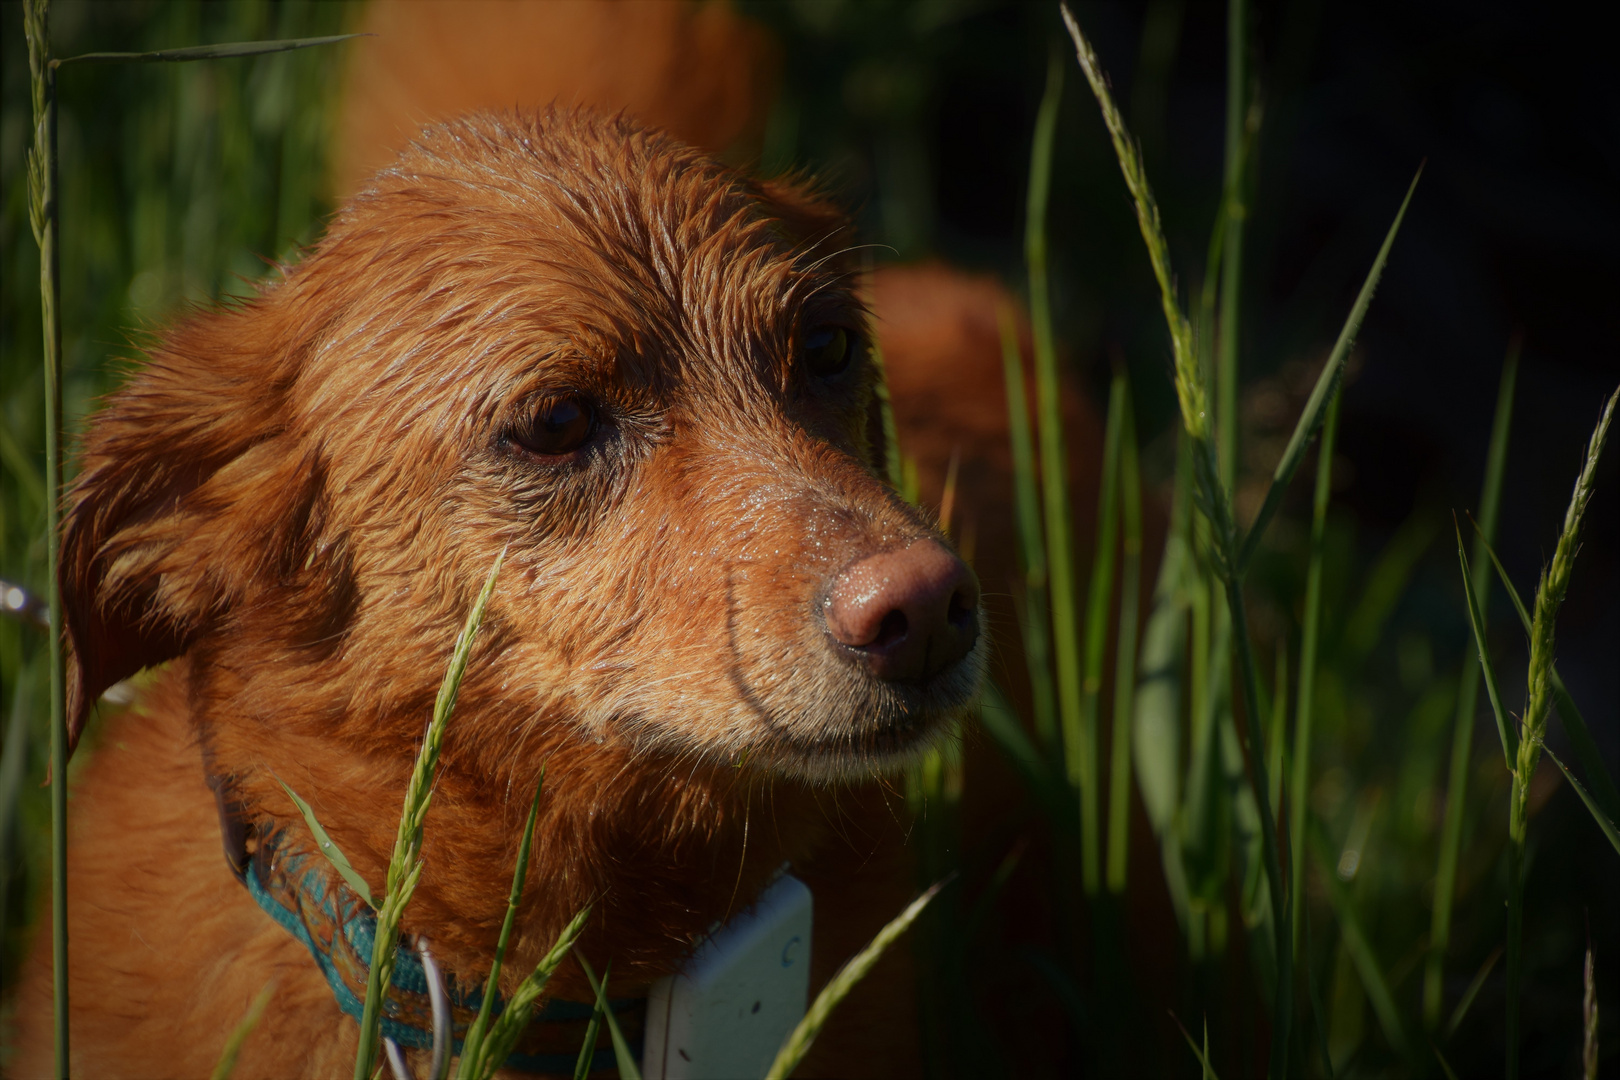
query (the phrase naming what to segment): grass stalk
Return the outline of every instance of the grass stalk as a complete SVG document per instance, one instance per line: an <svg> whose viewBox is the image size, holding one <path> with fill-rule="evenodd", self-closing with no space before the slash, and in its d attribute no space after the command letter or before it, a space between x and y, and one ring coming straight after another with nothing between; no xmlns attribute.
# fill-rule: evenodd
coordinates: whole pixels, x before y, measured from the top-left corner
<svg viewBox="0 0 1620 1080"><path fill-rule="evenodd" d="M1055 692L1052 679L1049 625L1047 561L1041 517L1038 473L1030 425L1023 366L1013 312L1004 305L998 312L1009 419L1009 433L1013 462L1015 503L1024 583L1023 640L1031 685L1034 726L1042 749L1051 752L1058 746Z"/></svg>
<svg viewBox="0 0 1620 1080"><path fill-rule="evenodd" d="M1273 479L1261 508L1249 529L1235 562L1236 573L1240 576L1245 572L1273 515L1279 507L1290 481L1304 459L1305 452L1319 425L1328 400L1340 379L1352 345L1377 287L1392 247L1423 171L1420 165L1367 275L1273 475Z"/></svg>
<svg viewBox="0 0 1620 1080"><path fill-rule="evenodd" d="M1081 66L1099 104L1130 194L1159 288L1174 352L1176 389L1186 431L1192 442L1192 456L1200 508L1209 519L1218 571L1225 586L1233 640L1237 648L1246 705L1250 779L1262 832L1262 852L1276 942L1276 994L1272 1021L1271 1076L1282 1077L1287 1067L1292 1006L1292 939L1282 913L1287 910L1281 874L1277 825L1270 800L1264 730L1265 722L1258 709L1260 698L1241 585L1240 562L1235 559L1236 541L1229 498L1220 477L1212 446L1206 396L1193 347L1190 325L1177 300L1158 209L1135 146L1128 134L1094 52L1066 5L1061 9ZM1393 228L1351 318L1357 326L1393 237ZM1328 388L1320 381L1312 399L1318 415L1302 417L1300 426L1313 432ZM1248 538L1251 545L1266 522L1262 516ZM1296 456L1303 455L1300 431L1295 430Z"/></svg>
<svg viewBox="0 0 1620 1080"><path fill-rule="evenodd" d="M1278 826L1270 797L1264 729L1266 721L1259 708L1258 682L1241 583L1234 575L1226 578L1227 599L1232 621L1232 638L1236 646L1243 683L1251 785L1259 814L1263 841L1261 851L1271 902L1271 917L1276 945L1276 991L1272 1016L1272 1040L1269 1076L1286 1076L1293 997L1291 930L1282 913L1288 910L1279 860Z"/></svg>
<svg viewBox="0 0 1620 1080"><path fill-rule="evenodd" d="M823 988L793 1031L786 1037L763 1080L786 1080L801 1062L836 1007L870 971L884 953L912 924L951 879L947 879L932 886L879 931L869 944L841 967Z"/></svg>
<svg viewBox="0 0 1620 1080"><path fill-rule="evenodd" d="M338 43L357 37L370 35L345 34L309 38L239 42L184 47L144 52L99 52L82 54L57 61L59 65L78 65L175 62L253 57Z"/></svg>
<svg viewBox="0 0 1620 1080"><path fill-rule="evenodd" d="M1245 149L1244 120L1246 89L1246 0L1227 0L1227 78L1224 177L1220 227L1221 235L1220 309L1215 369L1217 384L1217 431L1221 480L1229 491L1235 485L1238 447L1237 401L1238 351L1243 245Z"/></svg>
<svg viewBox="0 0 1620 1080"><path fill-rule="evenodd" d="M1597 1080L1599 1051L1598 1039L1599 1023L1599 1010L1595 988L1595 964L1588 926L1588 942L1583 963L1583 1017L1582 1075L1585 1080Z"/></svg>
<svg viewBox="0 0 1620 1080"><path fill-rule="evenodd" d="M1610 818L1567 766L1544 744L1542 749L1564 775L1617 853L1620 854L1620 825Z"/></svg>
<svg viewBox="0 0 1620 1080"><path fill-rule="evenodd" d="M1320 880L1324 881L1339 925L1341 940L1356 970L1369 1001L1390 1046L1404 1057L1412 1057L1412 1048L1406 1036L1399 1009L1357 912L1350 893L1338 878L1328 842L1319 829L1313 830L1313 854L1317 857Z"/></svg>
<svg viewBox="0 0 1620 1080"><path fill-rule="evenodd" d="M1107 883L1110 893L1123 893L1127 881L1130 791L1132 768L1132 729L1135 707L1137 640L1141 584L1142 534L1142 507L1139 456L1134 416L1128 381L1121 379L1124 395L1119 474L1122 533L1121 541L1120 610L1117 635L1108 824Z"/></svg>
<svg viewBox="0 0 1620 1080"><path fill-rule="evenodd" d="M1528 677L1528 701L1523 722L1523 736L1517 744L1510 802L1508 849L1508 931L1506 961L1506 1063L1508 1080L1515 1080L1519 1074L1520 1002L1523 978L1523 876L1530 782L1539 761L1549 711L1553 704L1552 675L1555 619L1569 587L1583 516L1592 494L1596 470L1620 393L1620 389L1609 397L1587 447L1586 457L1570 500L1552 561L1542 574L1534 603Z"/></svg>
<svg viewBox="0 0 1620 1080"><path fill-rule="evenodd" d="M534 1008L555 970L572 951L590 916L593 907L587 905L566 924L555 940L552 947L506 1000L503 1011L490 1025L480 1053L478 1080L488 1080L501 1069L531 1021ZM610 1026L617 1027L609 1013ZM626 1080L630 1074L622 1073Z"/></svg>
<svg viewBox="0 0 1620 1080"><path fill-rule="evenodd" d="M251 1003L243 1017L228 1035L220 1057L210 1075L210 1080L228 1080L234 1071L243 1044L260 1021L277 987L273 980L262 988Z"/></svg>
<svg viewBox="0 0 1620 1080"><path fill-rule="evenodd" d="M378 912L354 1069L354 1080L369 1080L377 1062L383 1001L392 977L398 943L398 925L424 870L421 852L426 814L431 806L437 764L448 720L452 714L473 646L504 558L504 551L495 562L459 636L435 702L434 711L413 768L387 873L385 891Z"/></svg>
<svg viewBox="0 0 1620 1080"><path fill-rule="evenodd" d="M1281 813L1283 792L1282 788L1284 772L1287 764L1285 754L1288 686L1288 653L1286 639L1279 642L1274 669L1274 685L1270 703L1270 715L1268 732L1270 795L1272 805Z"/></svg>
<svg viewBox="0 0 1620 1080"><path fill-rule="evenodd" d="M606 994L606 970L603 979L599 981L585 957L576 950L574 954L593 990L597 1008L607 1023L621 1080L642 1080L639 1068L619 1025Z"/></svg>
<svg viewBox="0 0 1620 1080"><path fill-rule="evenodd" d="M1620 794L1617 790L1582 714L1570 696L1555 665L1550 672L1557 711L1562 719L1573 750L1587 773L1591 796L1604 817L1610 820L1620 820ZM1494 550L1487 544L1483 549L1496 569L1499 579L1516 609L1527 637L1532 631L1532 619Z"/></svg>
<svg viewBox="0 0 1620 1080"><path fill-rule="evenodd" d="M1058 713L1067 776L1076 788L1085 788L1087 778L1095 775L1095 760L1089 758L1083 723L1078 618L1068 506L1065 441L1063 436L1061 394L1051 313L1047 260L1046 219L1050 188L1053 145L1062 92L1063 64L1055 50L1049 61L1046 87L1037 117L1028 190L1025 245L1034 344L1040 473L1042 488L1052 634L1051 642L1056 671ZM1087 818L1082 810L1082 859L1086 882L1096 883L1098 860L1095 826L1087 843Z"/></svg>
<svg viewBox="0 0 1620 1080"><path fill-rule="evenodd" d="M545 771L543 766L522 836L506 910L478 1013L464 1038L458 1073L459 1080L484 1079L500 1063L500 1059L490 1059L487 1053L486 1039L495 1000L499 994L500 976L526 878L533 835L544 785Z"/></svg>
<svg viewBox="0 0 1620 1080"><path fill-rule="evenodd" d="M1423 1017L1425 1028L1431 1031L1439 1024L1443 1006L1443 980L1445 960L1449 946L1475 717L1480 679L1480 665L1476 653L1465 652L1455 717L1431 921L1431 948L1426 958L1423 994ZM1480 503L1479 533L1474 545L1472 586L1480 601L1482 617L1488 598L1488 573L1483 561L1496 530L1520 349L1518 339L1511 344L1502 369Z"/></svg>
<svg viewBox="0 0 1620 1080"><path fill-rule="evenodd" d="M1340 396L1336 392L1328 405L1319 451L1302 623L1302 637L1289 812L1291 836L1290 932L1296 951L1300 943L1304 913L1304 850L1317 671L1322 619L1322 580L1327 507L1331 496L1332 461L1336 439Z"/></svg>
<svg viewBox="0 0 1620 1080"><path fill-rule="evenodd" d="M66 844L67 768L70 741L65 712L65 672L62 635L63 621L59 575L60 512L63 484L62 439L62 335L58 302L60 289L57 76L57 63L49 54L49 0L25 0L24 25L30 68L34 137L28 165L31 228L39 248L45 425L46 590L49 615L49 696L53 991L55 1071L64 1079L70 1070Z"/></svg>
<svg viewBox="0 0 1620 1080"><path fill-rule="evenodd" d="M1167 857L1176 814L1181 800L1183 663L1186 646L1189 603L1185 583L1191 558L1187 536L1191 511L1186 471L1178 468L1172 503L1172 517L1157 576L1151 608L1141 637L1139 682L1134 689L1132 756L1144 808ZM1133 485L1127 478L1127 495ZM1134 440L1126 445L1134 450ZM1127 535L1132 524L1127 520Z"/></svg>
<svg viewBox="0 0 1620 1080"><path fill-rule="evenodd" d="M1449 1041L1468 1013L1494 967L1501 958L1504 950L1504 946L1497 946L1481 965L1455 1007L1443 1031L1444 1038Z"/></svg>
<svg viewBox="0 0 1620 1080"><path fill-rule="evenodd" d="M1080 729L1085 748L1083 759L1085 771L1080 782L1083 884L1087 895L1095 895L1100 886L1100 692L1114 579L1115 551L1119 529L1119 458L1127 405L1125 375L1119 374L1113 378L1107 417L1097 531L1086 617Z"/></svg>
<svg viewBox="0 0 1620 1080"><path fill-rule="evenodd" d="M575 1065L574 1080L588 1080L599 1039L603 1019L610 1007L606 1000L606 988L611 976L611 961L605 966L602 978L602 990L587 1026L586 1033Z"/></svg>
<svg viewBox="0 0 1620 1080"><path fill-rule="evenodd" d="M49 621L50 743L53 995L55 1072L65 1078L70 1062L66 847L67 765L71 742L65 710L65 671L62 634L63 622L58 567L63 476L62 335L60 315L60 270L57 72L62 65L248 56L331 43L354 35L273 42L250 42L179 49L147 54L111 53L52 58L49 40L49 0L24 0L23 15L28 54L34 135L28 158L29 211L31 227L40 252L40 284L46 463L43 496L46 522L46 568Z"/></svg>

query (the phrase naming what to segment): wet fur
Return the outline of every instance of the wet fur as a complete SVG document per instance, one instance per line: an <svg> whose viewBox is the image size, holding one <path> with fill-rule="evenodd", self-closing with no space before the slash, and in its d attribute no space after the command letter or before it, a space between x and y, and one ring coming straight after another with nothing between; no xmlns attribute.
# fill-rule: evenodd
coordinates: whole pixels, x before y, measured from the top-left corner
<svg viewBox="0 0 1620 1080"><path fill-rule="evenodd" d="M72 655L69 710L75 727L108 684L175 656L137 711L119 719L77 790L70 892L76 1073L142 1075L205 1073L253 994L272 976L280 988L238 1075L326 1074L352 1054L353 1031L299 945L261 914L224 868L203 768L228 777L246 818L307 835L278 778L307 798L362 875L381 880L411 762L458 627L496 554L508 555L446 740L424 854L428 867L403 929L428 935L451 971L487 971L525 809L542 765L549 779L509 976L528 970L575 909L597 905L581 947L613 965L625 992L675 968L697 934L745 905L785 860L818 887L818 981L899 906L910 886L894 853L904 825L881 787L853 788L950 733L980 674L984 646L937 685L911 691L878 684L828 647L816 611L828 579L857 556L935 533L873 475L868 431L874 372L864 360L838 381L814 382L793 363L800 334L816 324L865 325L842 216L802 189L753 182L659 133L586 112L476 117L436 129L346 206L315 251L254 299L183 321L93 422L67 516L62 577ZM588 393L606 412L600 435L568 466L536 465L508 436L536 402L564 392ZM842 1052L874 1075L910 1070L909 1000L883 1001L855 1013ZM48 947L37 948L21 1002L17 1076L48 1069ZM562 997L589 996L572 965L552 985Z"/></svg>

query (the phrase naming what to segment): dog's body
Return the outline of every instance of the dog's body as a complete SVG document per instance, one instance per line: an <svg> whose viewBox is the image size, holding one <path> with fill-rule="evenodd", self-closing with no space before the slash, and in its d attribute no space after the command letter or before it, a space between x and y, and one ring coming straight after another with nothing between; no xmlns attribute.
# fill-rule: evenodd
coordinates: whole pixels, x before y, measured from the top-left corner
<svg viewBox="0 0 1620 1080"><path fill-rule="evenodd" d="M949 731L985 663L987 642L899 687L847 646L828 602L851 567L876 554L941 549L935 530L876 479L871 370L862 355L827 380L803 371L806 333L831 325L865 337L864 295L895 393L901 445L920 465L925 501L936 502L950 458L960 456L955 519L994 591L1014 573L997 313L1011 302L999 287L937 267L882 270L860 287L843 217L792 185L756 183L635 124L568 112L456 123L431 135L351 202L313 255L257 301L182 323L93 424L68 528L63 581L76 660L75 721L110 681L172 657L134 710L112 717L73 793L69 891L76 1075L204 1075L256 994L273 980L273 1002L243 1050L236 1076L340 1075L350 1071L356 1032L305 947L263 913L222 859L214 782L255 836L308 837L280 781L300 792L367 880L381 882L415 750L457 630L496 554L508 555L450 732L426 836L426 875L404 922L463 980L487 972L530 794L543 764L547 789L507 979L527 971L578 907L597 905L581 949L613 967L614 993L635 993L678 966L696 936L744 908L784 861L815 891L814 991L901 906L917 885L904 846L909 823L883 773ZM614 78L570 96L644 115L670 92L688 95L652 118L715 150L759 127L770 48L717 5L653 5L647 49L705 72L621 102L640 82ZM909 956L896 948L838 1012L801 1075L900 1077L919 1068ZM445 6L374 7L403 52L380 52L359 85L383 85L461 21L469 38L502 39L505 18L591 23L589 54L623 67L621 5ZM396 132L462 101L469 79L446 76L454 90L351 95L339 181L349 186ZM49 935L41 934L19 992L13 1075L45 1075L50 1069ZM578 398L597 411L583 455L560 467L521 445L571 430L556 409ZM514 62L477 92L510 103L506 88L557 66ZM1094 419L1074 400L1068 411L1077 460L1097 441ZM549 987L561 999L589 999L583 974L567 963ZM566 54L574 24L538 36ZM979 621L1012 621L1004 592ZM997 672L1019 697L1017 664Z"/></svg>
<svg viewBox="0 0 1620 1080"><path fill-rule="evenodd" d="M597 904L582 950L613 962L616 985L632 989L676 968L696 937L745 906L784 861L818 885L818 978L895 911L909 887L902 862L875 855L894 843L900 820L871 794L820 786L877 774L947 734L985 662L972 578L869 468L873 370L859 345L865 319L842 254L843 219L795 189L754 184L661 135L579 113L461 122L438 130L347 207L317 250L260 298L180 325L94 423L67 523L62 577L73 656L69 705L74 724L109 683L176 656L142 707L116 724L78 790L70 890L76 1073L142 1075L203 1073L254 994L272 978L279 987L239 1075L331 1074L353 1051L354 1032L303 947L260 912L221 860L208 776L227 791L235 819L306 851L312 842L280 782L301 792L364 877L380 882L412 760L458 625L499 552L507 558L447 739L424 851L428 868L404 923L465 979L487 970L526 804L543 765L549 779L508 974L515 982L578 908ZM907 1000L856 1008L843 1059L876 1076L905 1070ZM21 998L18 1076L48 1069L48 963L39 948ZM590 998L571 964L551 984L558 997ZM885 605L914 622L891 643Z"/></svg>

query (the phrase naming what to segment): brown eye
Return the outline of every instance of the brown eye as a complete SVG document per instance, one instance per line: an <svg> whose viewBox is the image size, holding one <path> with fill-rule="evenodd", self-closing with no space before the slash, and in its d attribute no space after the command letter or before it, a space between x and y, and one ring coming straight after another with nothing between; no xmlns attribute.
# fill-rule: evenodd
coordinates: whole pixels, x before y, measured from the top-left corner
<svg viewBox="0 0 1620 1080"><path fill-rule="evenodd" d="M856 339L853 333L841 327L820 326L805 334L801 351L801 361L806 369L813 377L826 378L840 374L848 368L856 352Z"/></svg>
<svg viewBox="0 0 1620 1080"><path fill-rule="evenodd" d="M582 446L595 430L595 414L589 403L578 397L568 397L542 402L529 420L516 426L510 435L514 441L534 454L544 457L560 457L570 454Z"/></svg>

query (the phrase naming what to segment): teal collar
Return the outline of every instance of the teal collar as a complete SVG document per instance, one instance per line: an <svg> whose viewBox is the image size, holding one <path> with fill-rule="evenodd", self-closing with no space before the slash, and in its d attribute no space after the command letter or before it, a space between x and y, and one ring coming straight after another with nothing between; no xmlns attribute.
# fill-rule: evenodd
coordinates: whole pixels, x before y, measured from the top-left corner
<svg viewBox="0 0 1620 1080"><path fill-rule="evenodd" d="M243 829L241 848L235 848L230 827L225 832L228 862L260 907L310 951L343 1011L360 1019L377 924L372 909L342 882L329 877L318 856L285 850L282 832L260 833L257 849L248 857ZM381 1021L382 1035L402 1047L433 1049L435 974L431 957L425 962L401 937ZM572 1074L593 1012L591 1003L551 1000L535 1016L505 1067L526 1072ZM455 1052L459 1053L465 1032L483 1003L482 979L463 986L452 973L443 982ZM616 999L609 1002L639 1060L646 1009L646 999ZM591 1060L591 1072L613 1070L617 1066L612 1049L598 1049ZM498 996L492 1010L497 1016L505 1006Z"/></svg>

